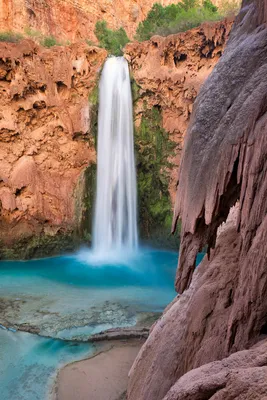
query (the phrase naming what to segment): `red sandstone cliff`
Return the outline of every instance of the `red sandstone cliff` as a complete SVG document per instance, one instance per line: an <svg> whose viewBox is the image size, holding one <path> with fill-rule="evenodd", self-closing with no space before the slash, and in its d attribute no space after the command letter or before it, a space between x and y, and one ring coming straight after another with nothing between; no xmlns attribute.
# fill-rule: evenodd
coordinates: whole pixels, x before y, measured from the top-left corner
<svg viewBox="0 0 267 400"><path fill-rule="evenodd" d="M182 294L175 299L155 326L137 358L131 372L128 394L129 400L175 400L196 399L201 400L266 399L266 383L267 361L266 355L267 311L267 257L267 178L267 111L266 106L267 84L267 0L244 0L242 9L238 17L223 56L203 86L194 105L190 125L187 133L181 162L174 218L174 227L179 215L182 220L182 228L179 265L177 273L176 287ZM206 244L211 253L194 272L196 254ZM228 220L218 234L217 228L228 216ZM230 207L236 203L235 207L229 215Z"/></svg>
<svg viewBox="0 0 267 400"><path fill-rule="evenodd" d="M0 43L0 227L0 243L11 247L20 239L42 235L51 237L73 231L79 227L86 204L82 199L85 188L94 197L93 187L85 180L84 171L95 158L91 125L91 117L95 115L87 96L97 83L99 71L106 57L106 51L98 48L80 44L45 49L28 40L16 44ZM162 110L164 127L178 144L176 162L179 162L183 134L186 128L194 99L202 83L219 59L229 32L231 22L219 22L165 38L156 37L147 42L128 44L125 55L129 61L135 78L140 88L139 99L135 108L135 118L138 125L145 106L150 107L155 105ZM186 59L178 61L179 54L183 54ZM175 183L173 178L171 192L174 193ZM174 115L179 115L177 122Z"/></svg>
<svg viewBox="0 0 267 400"><path fill-rule="evenodd" d="M28 236L41 234L54 235L59 231L62 233L72 231L78 223L79 215L75 215L75 188L83 170L96 158L90 128L90 106L87 96L95 85L99 70L106 56L106 51L83 44L66 47L56 47L50 50L41 48L31 41L24 41L18 44L10 44L0 43L0 240L7 244Z"/></svg>
<svg viewBox="0 0 267 400"><path fill-rule="evenodd" d="M142 43L136 42L131 43L126 46L124 54L129 62L134 78L140 89L140 96L135 106L135 124L139 125L144 110L156 106L161 110L163 121L163 127L170 135L171 139L177 143L176 155L173 161L174 165L179 165L183 139L192 111L193 104L202 84L207 78L220 58L226 44L233 21L231 19L213 23L208 23L186 32L165 37L155 36L150 40ZM170 191L174 205L176 179L176 172L175 167L172 172L172 178L170 186Z"/></svg>
<svg viewBox="0 0 267 400"><path fill-rule="evenodd" d="M61 0L57 1L53 0L0 0L0 31L14 31L24 33L25 28L29 28L40 31L45 35L53 35L60 39L75 41L82 39L88 39L95 40L94 31L96 22L104 19L112 29L124 27L130 38L133 37L139 22L143 21L154 3L154 0L133 0L129 1L117 0L103 0L99 1L83 0ZM172 0L163 0L161 4L171 4Z"/></svg>

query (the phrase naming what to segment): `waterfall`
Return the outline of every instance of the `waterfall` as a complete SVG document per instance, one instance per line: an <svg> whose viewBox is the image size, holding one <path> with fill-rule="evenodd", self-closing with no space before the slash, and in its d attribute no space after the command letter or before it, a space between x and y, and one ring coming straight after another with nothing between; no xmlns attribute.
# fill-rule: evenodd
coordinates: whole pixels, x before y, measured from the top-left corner
<svg viewBox="0 0 267 400"><path fill-rule="evenodd" d="M97 189L93 233L93 250L102 253L110 251L131 250L137 247L138 238L137 233L136 188L136 176L134 155L132 101L129 71L127 61L122 57L110 57L105 63L100 80L99 93L100 99L98 121L97 154Z"/></svg>

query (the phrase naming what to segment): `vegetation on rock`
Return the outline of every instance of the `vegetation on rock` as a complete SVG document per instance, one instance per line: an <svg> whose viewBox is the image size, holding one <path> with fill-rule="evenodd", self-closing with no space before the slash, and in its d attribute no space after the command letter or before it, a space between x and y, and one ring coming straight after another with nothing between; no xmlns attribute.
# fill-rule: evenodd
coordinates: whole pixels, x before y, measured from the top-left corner
<svg viewBox="0 0 267 400"><path fill-rule="evenodd" d="M44 47L50 48L57 45L69 45L70 43L69 41L65 42L58 42L58 40L52 35L46 36L44 35L39 31L28 28L25 28L23 36L21 33L12 32L10 31L4 32L0 32L0 42L4 42L17 43L23 39L26 38L30 38L37 42Z"/></svg>
<svg viewBox="0 0 267 400"><path fill-rule="evenodd" d="M155 3L144 21L140 23L137 29L135 38L140 41L148 40L154 35L159 34L157 35L167 36L167 35L185 31L195 27L206 21L215 21L223 17L223 15L213 3L209 0L204 0L201 5L197 0L183 0L176 4L171 4L165 7L158 3Z"/></svg>
<svg viewBox="0 0 267 400"><path fill-rule="evenodd" d="M122 27L117 30L112 30L107 27L107 23L103 20L104 21L97 21L94 32L99 42L99 46L106 49L111 55L119 56L123 55L123 49L125 45L130 41L125 31Z"/></svg>
<svg viewBox="0 0 267 400"><path fill-rule="evenodd" d="M41 44L45 47L49 48L59 44L54 36L47 36L46 38L45 36L41 42Z"/></svg>
<svg viewBox="0 0 267 400"><path fill-rule="evenodd" d="M91 163L84 171L81 176L77 186L76 201L76 209L77 231L78 237L83 241L90 243L92 239L92 230L93 214L95 197L96 189L96 163Z"/></svg>
<svg viewBox="0 0 267 400"><path fill-rule="evenodd" d="M43 35L40 31L31 29L30 28L26 28L25 31L25 35L32 38L32 39L36 41L40 44L45 47L50 48L57 45L66 45L70 43L64 43L58 42L58 40L52 35L47 36Z"/></svg>
<svg viewBox="0 0 267 400"><path fill-rule="evenodd" d="M81 241L75 236L74 236L72 232L64 233L59 232L59 233L53 236L51 235L39 234L41 235L22 237L18 240L12 245L6 245L0 241L0 260L25 260L34 258L38 258L47 257L53 255L57 255L67 251L71 251L78 247Z"/></svg>
<svg viewBox="0 0 267 400"><path fill-rule="evenodd" d="M0 32L0 42L9 42L16 43L20 41L23 37L21 34L9 31L7 32Z"/></svg>
<svg viewBox="0 0 267 400"><path fill-rule="evenodd" d="M99 97L99 79L100 73L95 83L95 85L93 89L90 93L88 97L88 99L90 107L90 135L93 141L93 145L96 150L97 144L97 139L98 121L98 117Z"/></svg>
<svg viewBox="0 0 267 400"><path fill-rule="evenodd" d="M147 239L157 245L172 247L178 247L178 240L176 235L172 240L170 235L172 216L172 209L169 191L170 169L172 165L168 160L174 151L175 143L170 140L169 135L162 127L162 119L160 109L154 106L152 109L148 109L143 112L141 123L139 127L135 129L135 144L137 171L138 205L140 235L142 239Z"/></svg>

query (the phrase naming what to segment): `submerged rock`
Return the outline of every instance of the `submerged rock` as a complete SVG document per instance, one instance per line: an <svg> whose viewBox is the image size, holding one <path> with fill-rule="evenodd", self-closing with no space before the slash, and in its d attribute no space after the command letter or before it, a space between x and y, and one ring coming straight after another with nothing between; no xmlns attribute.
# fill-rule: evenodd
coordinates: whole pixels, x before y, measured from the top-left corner
<svg viewBox="0 0 267 400"><path fill-rule="evenodd" d="M264 398L266 388L262 378L266 372L267 362L266 357L256 355L257 351L264 353L266 344L259 351L250 347L267 333L267 302L266 298L267 276L266 270L267 238L267 205L266 201L267 185L266 173L267 169L267 112L266 105L267 83L267 0L246 1L236 21L224 54L201 90L195 104L183 151L175 209L174 230L179 216L182 220L181 244L176 287L181 294L167 309L152 331L147 341L141 350L131 370L128 396L129 400L195 399ZM194 271L197 252L207 244L209 257ZM202 366L215 360L225 359L232 353L248 348L247 353L238 353L219 363ZM228 221L218 234L218 228L228 217ZM230 213L230 209L238 200L240 204ZM185 375L189 370L202 367ZM253 363L254 357L261 361ZM216 376L215 367L219 370Z"/></svg>

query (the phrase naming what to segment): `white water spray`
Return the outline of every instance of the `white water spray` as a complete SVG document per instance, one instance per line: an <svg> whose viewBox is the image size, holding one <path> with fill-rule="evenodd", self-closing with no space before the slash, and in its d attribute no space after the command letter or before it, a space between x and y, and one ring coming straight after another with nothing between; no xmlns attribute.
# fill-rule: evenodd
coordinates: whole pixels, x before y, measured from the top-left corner
<svg viewBox="0 0 267 400"><path fill-rule="evenodd" d="M95 214L93 233L93 250L98 253L115 252L123 250L134 250L137 246L138 241L137 230L136 199L136 176L134 155L133 132L132 99L129 72L127 61L122 57L111 57L105 62L100 81L100 102L98 120L97 159L97 190Z"/></svg>

